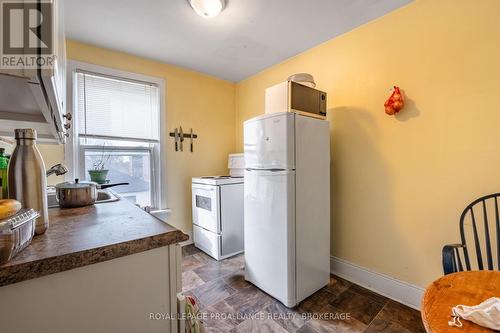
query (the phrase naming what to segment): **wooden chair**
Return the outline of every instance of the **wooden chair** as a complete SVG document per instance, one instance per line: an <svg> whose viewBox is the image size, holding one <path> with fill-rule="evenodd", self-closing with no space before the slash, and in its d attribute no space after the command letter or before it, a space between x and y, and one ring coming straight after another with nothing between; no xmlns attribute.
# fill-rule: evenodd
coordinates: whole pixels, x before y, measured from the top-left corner
<svg viewBox="0 0 500 333"><path fill-rule="evenodd" d="M467 206L461 215L460 222L460 227L461 243L445 245L442 251L442 259L444 274L448 274L466 270L500 270L500 222L499 201L500 193L495 193L478 198Z"/></svg>

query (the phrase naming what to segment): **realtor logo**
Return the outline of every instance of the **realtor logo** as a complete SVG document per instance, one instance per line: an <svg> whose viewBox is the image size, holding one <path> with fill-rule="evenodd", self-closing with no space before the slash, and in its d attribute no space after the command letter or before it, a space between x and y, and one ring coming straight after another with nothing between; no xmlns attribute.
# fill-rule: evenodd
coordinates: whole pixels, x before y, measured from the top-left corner
<svg viewBox="0 0 500 333"><path fill-rule="evenodd" d="M1 58L0 67L12 69L27 68L51 68L54 62L53 47L53 3L50 1L32 2L16 1L0 1L1 7Z"/></svg>

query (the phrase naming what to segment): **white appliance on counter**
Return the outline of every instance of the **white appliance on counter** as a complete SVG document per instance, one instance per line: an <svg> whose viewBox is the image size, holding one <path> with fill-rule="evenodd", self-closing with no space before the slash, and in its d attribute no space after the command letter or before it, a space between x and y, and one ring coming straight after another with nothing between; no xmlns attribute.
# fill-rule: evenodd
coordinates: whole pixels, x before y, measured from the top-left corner
<svg viewBox="0 0 500 333"><path fill-rule="evenodd" d="M243 240L243 209L244 177L218 176L209 176L207 177L192 178L193 239L195 246L203 251L215 259L220 260L240 253L244 251Z"/></svg>
<svg viewBox="0 0 500 333"><path fill-rule="evenodd" d="M329 283L330 261L330 148L329 125L327 121L305 116L290 112L284 112L263 115L244 122L245 185L244 201L245 279L277 299L288 307L292 307Z"/></svg>
<svg viewBox="0 0 500 333"><path fill-rule="evenodd" d="M228 163L229 175L235 177L244 177L244 171L245 167L244 154L242 153L237 153L233 154L229 154Z"/></svg>

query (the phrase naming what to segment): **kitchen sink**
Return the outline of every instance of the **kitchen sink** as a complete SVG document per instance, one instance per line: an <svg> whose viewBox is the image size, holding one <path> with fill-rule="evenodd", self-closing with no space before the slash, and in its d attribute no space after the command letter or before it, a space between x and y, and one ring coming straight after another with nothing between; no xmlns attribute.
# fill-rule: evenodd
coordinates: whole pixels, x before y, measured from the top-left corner
<svg viewBox="0 0 500 333"><path fill-rule="evenodd" d="M111 193L107 191L101 190L100 189L97 193L97 198L96 203L102 203L118 201L119 199L118 197Z"/></svg>
<svg viewBox="0 0 500 333"><path fill-rule="evenodd" d="M116 195L107 190L98 190L97 195L97 199L95 203L96 204L98 204L112 202L120 200ZM48 208L52 208L59 207L56 197L56 193L54 188L48 188L47 192L48 204Z"/></svg>

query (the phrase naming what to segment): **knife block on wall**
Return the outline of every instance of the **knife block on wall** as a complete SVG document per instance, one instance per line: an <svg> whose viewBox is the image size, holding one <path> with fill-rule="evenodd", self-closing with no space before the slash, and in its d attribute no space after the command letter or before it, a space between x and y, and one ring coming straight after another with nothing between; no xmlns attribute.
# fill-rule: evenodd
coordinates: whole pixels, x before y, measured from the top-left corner
<svg viewBox="0 0 500 333"><path fill-rule="evenodd" d="M177 152L178 151L184 151L183 146L186 139L190 140L186 143L189 144L189 151L192 152L194 151L194 140L199 136L196 134L194 134L192 129L191 128L189 133L183 133L182 131L182 127L178 127L180 128L175 128L174 132L169 132L169 136L174 138L174 144L175 148L173 149Z"/></svg>

